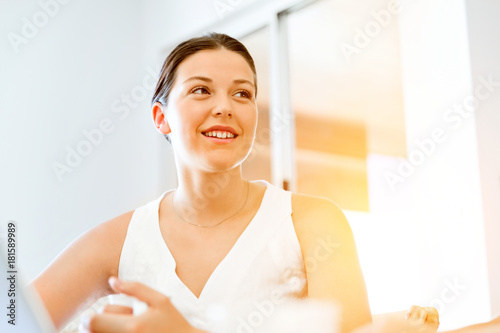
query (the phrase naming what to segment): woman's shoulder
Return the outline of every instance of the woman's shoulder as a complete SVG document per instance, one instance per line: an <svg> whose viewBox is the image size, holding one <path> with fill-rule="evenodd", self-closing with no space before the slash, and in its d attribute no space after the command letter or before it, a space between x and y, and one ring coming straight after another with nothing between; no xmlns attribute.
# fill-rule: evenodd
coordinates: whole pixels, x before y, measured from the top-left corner
<svg viewBox="0 0 500 333"><path fill-rule="evenodd" d="M316 238L323 235L334 234L338 235L352 232L350 227L342 210L335 202L327 198L297 193L292 193L292 219L298 237L304 239Z"/></svg>
<svg viewBox="0 0 500 333"><path fill-rule="evenodd" d="M101 234L109 238L117 238L119 239L125 236L130 222L135 211L133 210L117 216L100 224L93 228L90 232L93 232L97 234Z"/></svg>
<svg viewBox="0 0 500 333"><path fill-rule="evenodd" d="M150 219L152 217L157 216L160 204L163 198L169 191L165 191L161 196L149 201L144 204L140 205L134 210L129 211L100 224L90 231L99 235L103 238L107 238L116 242L120 251L124 242L131 223L135 224L134 228L140 228L142 227L141 223L146 219Z"/></svg>
<svg viewBox="0 0 500 333"><path fill-rule="evenodd" d="M89 261L97 264L110 275L116 275L118 272L118 263L120 258L121 252L127 233L128 227L134 213L134 211L129 211L111 219L101 223L91 229L82 235L74 242L73 246L77 246L79 252Z"/></svg>
<svg viewBox="0 0 500 333"><path fill-rule="evenodd" d="M81 236L81 238L89 243L93 243L94 245L99 244L107 249L108 254L116 252L118 254L121 250L121 246L123 243L127 233L128 227L134 213L134 211L129 211L111 219L101 223L91 229Z"/></svg>
<svg viewBox="0 0 500 333"><path fill-rule="evenodd" d="M134 211L129 211L97 225L86 232L73 242L71 247L75 246L90 260L98 260L94 257L102 257L102 260L101 264L106 264L107 267L114 271L117 269L114 266L115 260L120 257L121 249L127 233L128 227L134 213ZM102 256L102 253L106 253L106 256Z"/></svg>
<svg viewBox="0 0 500 333"><path fill-rule="evenodd" d="M341 208L333 201L327 198L298 193L292 193L292 208L293 214L299 221L305 218L308 219L309 216L322 217L320 216L329 217L340 217L345 218Z"/></svg>

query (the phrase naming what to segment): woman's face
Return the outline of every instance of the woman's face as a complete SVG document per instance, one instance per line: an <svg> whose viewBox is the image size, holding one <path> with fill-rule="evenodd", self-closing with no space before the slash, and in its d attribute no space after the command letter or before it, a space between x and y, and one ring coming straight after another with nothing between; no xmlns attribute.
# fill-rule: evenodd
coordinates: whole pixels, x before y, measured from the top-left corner
<svg viewBox="0 0 500 333"><path fill-rule="evenodd" d="M206 171L214 172L232 169L242 163L248 155L253 144L257 123L257 110L255 98L254 75L246 60L240 55L234 52L223 49L217 50L203 50L188 57L177 68L176 77L165 108L164 113L171 132L170 134L177 162L192 168L200 168Z"/></svg>

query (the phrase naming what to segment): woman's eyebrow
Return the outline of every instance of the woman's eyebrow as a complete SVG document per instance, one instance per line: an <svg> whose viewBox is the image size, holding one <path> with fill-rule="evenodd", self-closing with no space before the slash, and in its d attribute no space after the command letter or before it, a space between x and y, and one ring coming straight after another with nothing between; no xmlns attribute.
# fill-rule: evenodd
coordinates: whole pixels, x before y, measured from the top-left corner
<svg viewBox="0 0 500 333"><path fill-rule="evenodd" d="M199 76L195 76L191 77L185 80L183 83L185 83L192 80L201 80L207 82L213 82L213 80L207 77Z"/></svg>
<svg viewBox="0 0 500 333"><path fill-rule="evenodd" d="M245 79L236 79L238 80L234 80L233 82L238 84L239 83L246 83L252 85L250 86L255 86L253 85L255 84L250 81Z"/></svg>

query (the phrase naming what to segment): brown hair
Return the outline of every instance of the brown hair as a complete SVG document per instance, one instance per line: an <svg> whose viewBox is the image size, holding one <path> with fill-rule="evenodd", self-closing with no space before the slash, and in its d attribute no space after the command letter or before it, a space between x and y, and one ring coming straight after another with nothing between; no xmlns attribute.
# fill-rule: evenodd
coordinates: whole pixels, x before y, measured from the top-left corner
<svg viewBox="0 0 500 333"><path fill-rule="evenodd" d="M200 37L192 38L177 45L173 51L168 56L163 64L151 103L153 106L157 101L166 106L168 100L169 94L175 81L177 68L189 56L203 50L211 50L224 49L235 52L242 56L247 62L251 69L254 75L255 97L257 94L257 78L255 66L253 59L244 45L236 39L224 34L211 32ZM165 136L170 143L169 135L165 135Z"/></svg>

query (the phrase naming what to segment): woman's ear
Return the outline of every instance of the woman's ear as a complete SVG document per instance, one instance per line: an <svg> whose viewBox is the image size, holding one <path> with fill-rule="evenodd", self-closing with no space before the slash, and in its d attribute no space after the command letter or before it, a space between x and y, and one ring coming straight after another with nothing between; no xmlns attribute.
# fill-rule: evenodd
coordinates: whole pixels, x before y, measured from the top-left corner
<svg viewBox="0 0 500 333"><path fill-rule="evenodd" d="M152 113L153 119L155 126L161 134L165 135L170 133L172 131L171 130L163 112L163 106L161 103L157 102L153 105L152 109Z"/></svg>

